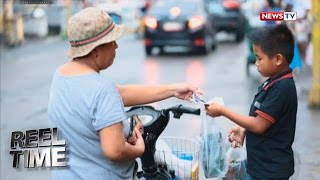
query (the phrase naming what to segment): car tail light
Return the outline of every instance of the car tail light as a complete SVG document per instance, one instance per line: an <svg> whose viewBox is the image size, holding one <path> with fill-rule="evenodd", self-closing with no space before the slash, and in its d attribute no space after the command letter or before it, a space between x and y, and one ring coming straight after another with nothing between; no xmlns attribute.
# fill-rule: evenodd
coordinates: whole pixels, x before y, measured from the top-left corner
<svg viewBox="0 0 320 180"><path fill-rule="evenodd" d="M194 41L194 45L197 46L203 46L205 43L204 39L195 39Z"/></svg>
<svg viewBox="0 0 320 180"><path fill-rule="evenodd" d="M235 1L231 0L226 0L225 2L224 0L223 6L228 9L230 9L239 10L240 8L240 2Z"/></svg>
<svg viewBox="0 0 320 180"><path fill-rule="evenodd" d="M188 24L188 28L191 29L195 29L200 27L204 25L205 24L205 20L203 16L193 16L189 19Z"/></svg>
<svg viewBox="0 0 320 180"><path fill-rule="evenodd" d="M145 16L144 23L147 27L154 29L157 28L157 27L158 26L157 19L151 16L147 16L146 18Z"/></svg>
<svg viewBox="0 0 320 180"><path fill-rule="evenodd" d="M152 44L152 40L150 38L146 38L145 41L145 45L151 45Z"/></svg>

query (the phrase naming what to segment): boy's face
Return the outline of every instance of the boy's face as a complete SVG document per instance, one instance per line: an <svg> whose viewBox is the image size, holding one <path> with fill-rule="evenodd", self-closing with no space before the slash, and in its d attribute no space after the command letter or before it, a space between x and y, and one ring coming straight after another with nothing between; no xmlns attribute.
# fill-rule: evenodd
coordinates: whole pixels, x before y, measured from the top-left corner
<svg viewBox="0 0 320 180"><path fill-rule="evenodd" d="M278 69L278 68L282 62L283 61L279 62L279 60L276 55L272 58L269 58L268 55L263 52L260 46L256 45L253 45L253 50L256 56L256 61L255 66L256 64L257 69L262 76L266 77L270 77L276 74Z"/></svg>

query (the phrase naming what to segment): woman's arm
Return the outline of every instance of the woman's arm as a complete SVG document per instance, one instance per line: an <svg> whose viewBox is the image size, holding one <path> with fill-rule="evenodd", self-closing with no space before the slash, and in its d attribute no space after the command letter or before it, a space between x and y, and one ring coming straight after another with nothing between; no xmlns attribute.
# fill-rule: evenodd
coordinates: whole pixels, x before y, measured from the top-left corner
<svg viewBox="0 0 320 180"><path fill-rule="evenodd" d="M172 97L174 97L185 100L189 99L192 95L197 89L196 87L187 83L182 83L180 84L158 85L119 85L117 86L118 88L124 104L124 106L129 106L145 104L151 103L162 100Z"/></svg>
<svg viewBox="0 0 320 180"><path fill-rule="evenodd" d="M104 128L99 131L101 147L104 154L109 160L114 161L126 161L133 160L138 157L142 155L145 149L145 147L143 139L139 130L135 130L136 140L134 145L133 145L127 142L126 141L123 132L123 126L121 122L105 128Z"/></svg>

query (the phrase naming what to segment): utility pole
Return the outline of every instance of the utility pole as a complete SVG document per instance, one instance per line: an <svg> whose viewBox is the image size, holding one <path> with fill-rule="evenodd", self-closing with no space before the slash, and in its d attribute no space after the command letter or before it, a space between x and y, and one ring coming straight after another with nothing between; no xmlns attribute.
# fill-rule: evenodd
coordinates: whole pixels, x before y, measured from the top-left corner
<svg viewBox="0 0 320 180"><path fill-rule="evenodd" d="M320 1L318 0L312 0L312 7L311 11L313 19L312 28L312 33L313 53L313 74L312 85L311 90L309 94L309 105L312 107L320 107L320 50L319 52L320 46Z"/></svg>
<svg viewBox="0 0 320 180"><path fill-rule="evenodd" d="M65 27L65 32L64 32L66 36L67 36L67 35L66 31L67 33L68 21L69 19L72 15L72 0L65 0L66 11L65 24L66 24Z"/></svg>
<svg viewBox="0 0 320 180"><path fill-rule="evenodd" d="M23 21L22 15L18 13L14 13L13 8L14 4L14 0L9 0L4 3L5 2L2 2L3 8L3 30L6 44L13 47L19 45L23 44L24 40Z"/></svg>

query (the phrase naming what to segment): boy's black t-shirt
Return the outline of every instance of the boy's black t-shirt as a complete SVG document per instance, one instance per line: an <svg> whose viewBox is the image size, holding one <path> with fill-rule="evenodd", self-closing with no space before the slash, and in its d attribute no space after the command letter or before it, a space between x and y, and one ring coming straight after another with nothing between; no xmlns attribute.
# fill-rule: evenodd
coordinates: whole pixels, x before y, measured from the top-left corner
<svg viewBox="0 0 320 180"><path fill-rule="evenodd" d="M248 171L251 176L255 178L283 178L290 177L294 172L294 157L292 149L292 145L295 135L296 121L297 105L298 107L296 89L292 74L292 70L287 71L269 79L259 87L258 93L256 94L249 113L250 116L255 116L259 115L270 121L273 125L263 134L256 134L247 130L246 133L246 141L248 165Z"/></svg>

